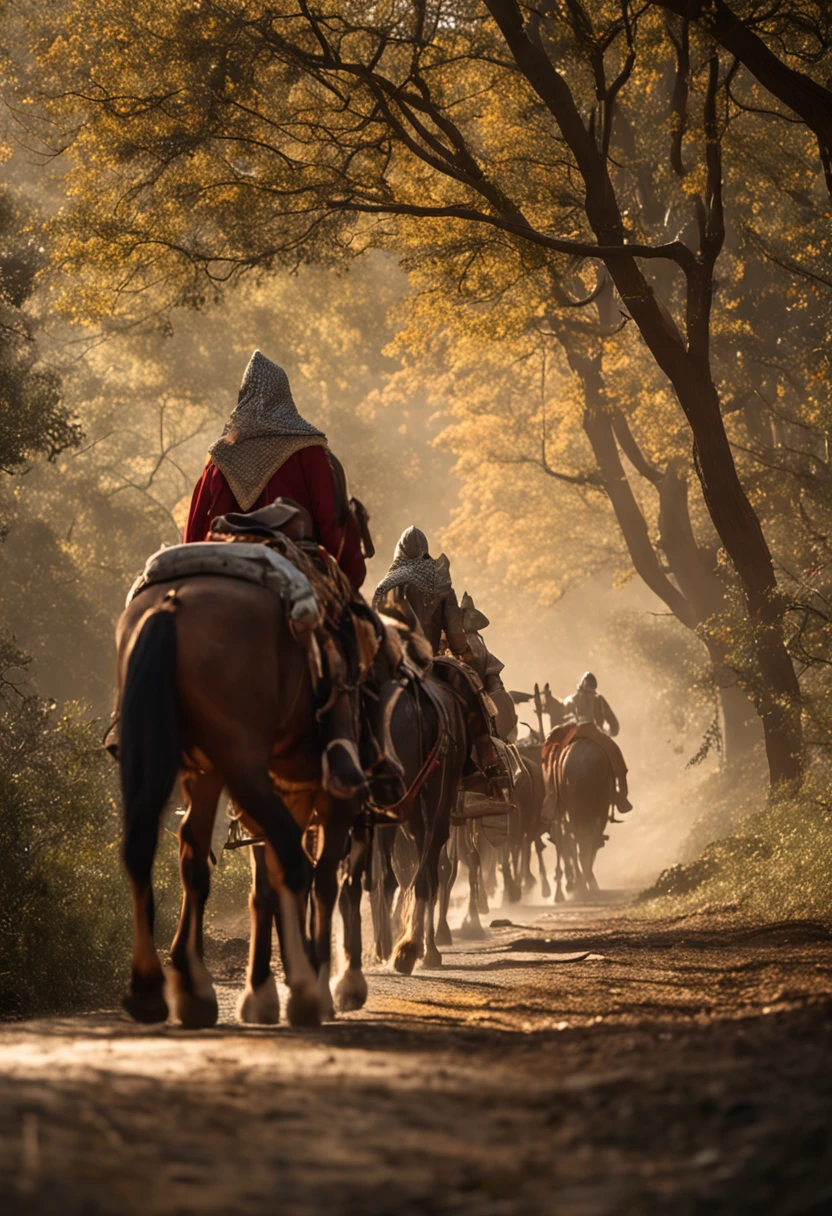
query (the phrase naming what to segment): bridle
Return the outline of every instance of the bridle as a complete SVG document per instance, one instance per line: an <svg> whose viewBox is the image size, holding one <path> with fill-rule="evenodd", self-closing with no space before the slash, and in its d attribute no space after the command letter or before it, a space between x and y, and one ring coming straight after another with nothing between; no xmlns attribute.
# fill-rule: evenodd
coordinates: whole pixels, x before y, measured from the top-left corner
<svg viewBox="0 0 832 1216"><path fill-rule="evenodd" d="M420 694L425 695L435 711L437 719L437 738L404 795L394 804L380 807L371 800L367 806L370 811L384 820L399 823L409 820L419 795L427 781L432 777L439 767L443 771L437 804L441 805L446 795L446 783L448 779L447 766L443 763L451 750L459 747L451 731L446 708L439 697L435 696L427 683L418 678L407 676L401 681L403 689L408 683L412 689L417 718L417 736L420 753L424 736L423 713ZM463 701L453 689L449 689L459 701Z"/></svg>

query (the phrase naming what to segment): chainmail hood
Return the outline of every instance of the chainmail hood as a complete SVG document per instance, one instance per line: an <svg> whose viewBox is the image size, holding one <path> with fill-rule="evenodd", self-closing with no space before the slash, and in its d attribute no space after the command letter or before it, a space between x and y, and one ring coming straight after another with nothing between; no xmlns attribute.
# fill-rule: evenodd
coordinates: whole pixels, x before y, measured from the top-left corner
<svg viewBox="0 0 832 1216"><path fill-rule="evenodd" d="M244 374L236 406L229 418L222 435L209 450L211 459L224 475L242 511L247 512L254 504L271 478L291 455L307 446L327 446L326 436L300 415L294 402L286 371L256 350L253 354Z"/></svg>
<svg viewBox="0 0 832 1216"><path fill-rule="evenodd" d="M435 560L429 555L427 539L421 529L411 526L403 532L396 546L393 562L387 574L378 585L375 592L374 600L384 596L387 592L397 587L408 585L416 586L428 600L441 598L452 589L449 561L446 555L442 554Z"/></svg>

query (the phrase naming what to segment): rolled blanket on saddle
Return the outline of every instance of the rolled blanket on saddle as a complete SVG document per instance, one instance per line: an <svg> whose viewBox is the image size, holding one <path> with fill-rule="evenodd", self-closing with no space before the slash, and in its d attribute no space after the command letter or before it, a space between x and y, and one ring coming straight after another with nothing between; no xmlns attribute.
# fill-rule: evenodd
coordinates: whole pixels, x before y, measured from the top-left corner
<svg viewBox="0 0 832 1216"><path fill-rule="evenodd" d="M231 577L258 584L280 596L288 606L290 619L302 627L312 630L321 622L321 612L313 588L307 576L283 555L260 543L230 545L224 542L200 542L165 547L148 558L142 573L134 583L127 597L128 604L147 586L197 576L214 576Z"/></svg>
<svg viewBox="0 0 832 1216"><path fill-rule="evenodd" d="M287 536L240 533L211 533L208 541L172 546L151 555L127 597L128 602L150 585L202 576L228 577L254 583L274 592L286 609L291 630L308 655L319 715L329 710L339 690L357 687L367 675L379 647L382 628L374 612L353 588L333 557L317 544L297 544Z"/></svg>

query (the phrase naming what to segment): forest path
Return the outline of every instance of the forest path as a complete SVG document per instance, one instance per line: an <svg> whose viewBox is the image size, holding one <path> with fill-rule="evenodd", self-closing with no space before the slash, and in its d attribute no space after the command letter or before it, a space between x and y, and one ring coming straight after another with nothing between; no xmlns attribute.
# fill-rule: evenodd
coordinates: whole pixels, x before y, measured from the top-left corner
<svg viewBox="0 0 832 1216"><path fill-rule="evenodd" d="M505 912L517 923L492 929L486 942L446 950L444 970L404 977L370 968L368 1008L315 1031L239 1027L231 1021L246 948L240 939L212 944L208 961L220 978L221 1025L209 1032L139 1028L108 1012L0 1026L0 1211L60 1216L279 1213L284 1216L476 1213L480 1216L555 1212L562 1216L713 1213L818 1214L832 1210L832 936L823 925L802 922L755 927L718 913L646 922L617 907L557 908Z"/></svg>

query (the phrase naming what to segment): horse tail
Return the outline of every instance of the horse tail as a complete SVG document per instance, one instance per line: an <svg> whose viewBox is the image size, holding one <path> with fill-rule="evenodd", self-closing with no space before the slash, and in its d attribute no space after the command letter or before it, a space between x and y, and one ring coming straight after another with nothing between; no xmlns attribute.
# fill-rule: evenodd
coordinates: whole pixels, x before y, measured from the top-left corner
<svg viewBox="0 0 832 1216"><path fill-rule="evenodd" d="M176 681L177 640L175 615L178 604L174 593L156 608L149 611L140 624L130 655L120 704L120 761L124 811L124 836L123 857L130 876L138 883L149 883L158 838L159 820L181 765L181 732Z"/></svg>

